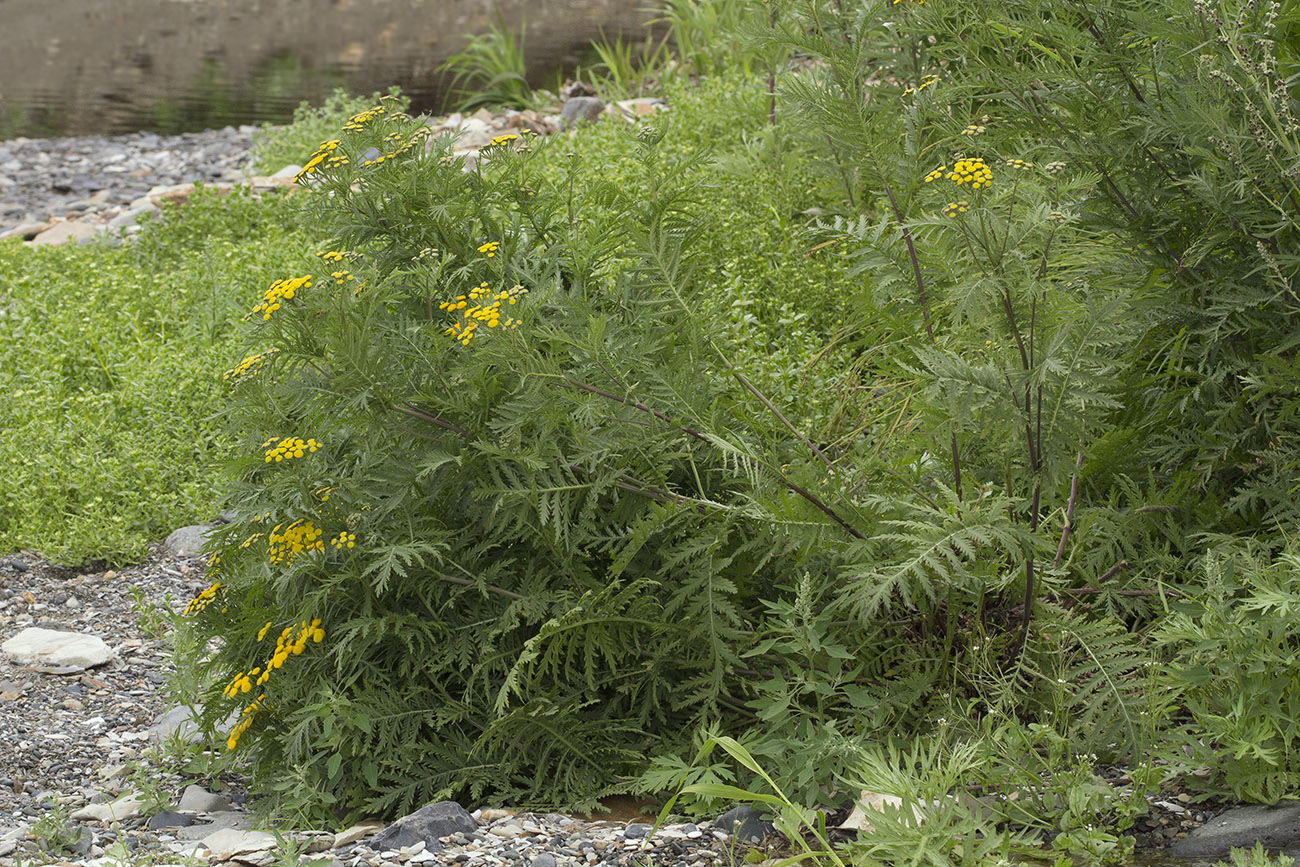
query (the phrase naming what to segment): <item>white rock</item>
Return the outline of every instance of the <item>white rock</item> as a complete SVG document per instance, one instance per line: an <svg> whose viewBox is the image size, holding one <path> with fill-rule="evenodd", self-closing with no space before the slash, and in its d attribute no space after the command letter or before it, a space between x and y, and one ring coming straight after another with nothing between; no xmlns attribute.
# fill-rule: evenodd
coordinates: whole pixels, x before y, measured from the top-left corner
<svg viewBox="0 0 1300 867"><path fill-rule="evenodd" d="M139 815L143 812L144 798L132 793L111 802L98 804L90 804L72 813L69 817L75 820L96 820L104 823L121 822Z"/></svg>
<svg viewBox="0 0 1300 867"><path fill-rule="evenodd" d="M274 835L259 831L243 831L231 829L223 829L210 834L201 841L202 845L210 850L212 861L228 861L240 856L240 860L246 860L243 856L264 852L275 848L276 842Z"/></svg>
<svg viewBox="0 0 1300 867"><path fill-rule="evenodd" d="M904 802L898 796L867 791L863 791L860 796L851 813L839 827L843 829L871 832L873 828L868 817L868 813L880 813L887 807L897 811L902 810ZM912 812L918 824L924 821L924 815L918 805L912 805Z"/></svg>
<svg viewBox="0 0 1300 867"><path fill-rule="evenodd" d="M0 646L0 650L15 662L63 666L85 669L105 664L114 658L113 652L103 640L95 636L33 627L21 631Z"/></svg>

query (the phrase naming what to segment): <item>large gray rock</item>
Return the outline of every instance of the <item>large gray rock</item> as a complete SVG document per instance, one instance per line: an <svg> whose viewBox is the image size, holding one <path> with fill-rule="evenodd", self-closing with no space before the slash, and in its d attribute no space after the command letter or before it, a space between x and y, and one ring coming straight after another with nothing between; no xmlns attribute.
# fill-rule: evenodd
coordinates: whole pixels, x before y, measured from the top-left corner
<svg viewBox="0 0 1300 867"><path fill-rule="evenodd" d="M1217 859L1227 856L1231 848L1252 848L1258 841L1267 849L1288 851L1300 849L1300 804L1289 803L1272 807L1256 805L1233 808L1210 821L1170 847L1168 851L1172 857L1190 859Z"/></svg>
<svg viewBox="0 0 1300 867"><path fill-rule="evenodd" d="M105 664L113 659L114 653L105 642L96 636L70 632L32 627L23 630L0 645L0 650L16 663L49 665L82 670Z"/></svg>
<svg viewBox="0 0 1300 867"><path fill-rule="evenodd" d="M215 794L197 785L189 785L183 792L178 804L179 810L202 813L208 813L230 811L232 806L230 800L223 795Z"/></svg>
<svg viewBox="0 0 1300 867"><path fill-rule="evenodd" d="M775 828L772 822L766 820L750 806L742 805L725 812L715 820L715 827L736 837L739 841L747 843L758 843L774 832Z"/></svg>
<svg viewBox="0 0 1300 867"><path fill-rule="evenodd" d="M601 99L594 97L579 96L568 99L563 105L561 116L566 130L571 130L583 122L594 122L598 120L605 108L605 104Z"/></svg>
<svg viewBox="0 0 1300 867"><path fill-rule="evenodd" d="M477 824L473 818L460 804L449 800L430 804L398 820L370 839L366 845L377 851L394 850L423 842L427 851L437 852L444 848L438 839L458 832L468 834L477 830Z"/></svg>
<svg viewBox="0 0 1300 867"><path fill-rule="evenodd" d="M212 525L206 524L201 524L178 528L171 533L164 542L164 549L170 554L176 557L193 557L201 553L208 532L212 529Z"/></svg>

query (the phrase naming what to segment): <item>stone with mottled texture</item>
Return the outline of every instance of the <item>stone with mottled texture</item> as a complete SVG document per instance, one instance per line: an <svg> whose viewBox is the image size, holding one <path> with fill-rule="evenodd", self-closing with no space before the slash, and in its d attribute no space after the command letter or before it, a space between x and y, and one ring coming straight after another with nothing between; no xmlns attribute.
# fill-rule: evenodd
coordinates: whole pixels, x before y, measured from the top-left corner
<svg viewBox="0 0 1300 867"><path fill-rule="evenodd" d="M0 645L0 651L15 662L63 667L82 670L106 664L114 658L113 651L104 641L96 636L58 630L31 627L23 630Z"/></svg>

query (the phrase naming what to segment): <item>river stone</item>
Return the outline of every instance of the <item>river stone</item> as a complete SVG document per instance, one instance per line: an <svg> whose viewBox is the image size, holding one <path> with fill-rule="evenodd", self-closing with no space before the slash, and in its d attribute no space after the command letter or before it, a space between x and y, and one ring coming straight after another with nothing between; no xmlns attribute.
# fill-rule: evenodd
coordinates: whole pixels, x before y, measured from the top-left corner
<svg viewBox="0 0 1300 867"><path fill-rule="evenodd" d="M372 836L384 828L380 823L368 822L351 826L343 831L336 835L331 848L338 849L353 845L364 838Z"/></svg>
<svg viewBox="0 0 1300 867"><path fill-rule="evenodd" d="M738 838L741 842L758 843L774 832L775 828L772 822L766 820L748 805L742 805L725 812L716 819L715 823L718 828Z"/></svg>
<svg viewBox="0 0 1300 867"><path fill-rule="evenodd" d="M247 860L245 856L274 849L277 845L275 836L267 832L234 830L227 828L215 832L202 839L201 844L211 852L209 860L213 862L229 861L238 857L242 860Z"/></svg>
<svg viewBox="0 0 1300 867"><path fill-rule="evenodd" d="M38 234L28 243L32 246L56 245L72 241L81 243L94 237L98 232L98 227L83 222L61 222Z"/></svg>
<svg viewBox="0 0 1300 867"><path fill-rule="evenodd" d="M33 627L23 630L0 645L0 650L15 662L48 665L82 670L105 664L113 658L113 652L105 642L97 636Z"/></svg>
<svg viewBox="0 0 1300 867"><path fill-rule="evenodd" d="M164 547L167 552L176 557L193 557L201 553L207 534L213 527L208 524L201 524L182 527L175 530L164 540Z"/></svg>
<svg viewBox="0 0 1300 867"><path fill-rule="evenodd" d="M179 810L201 813L210 813L230 810L232 805L228 798L222 795L212 793L198 785L189 785L183 792L178 804Z"/></svg>
<svg viewBox="0 0 1300 867"><path fill-rule="evenodd" d="M108 803L90 804L72 813L69 818L76 820L97 820L104 823L122 822L134 818L143 812L144 802L143 798L133 793Z"/></svg>
<svg viewBox="0 0 1300 867"><path fill-rule="evenodd" d="M194 825L194 819L187 815L171 810L164 810L154 815L147 821L146 826L149 830L158 830L168 828L179 828Z"/></svg>
<svg viewBox="0 0 1300 867"><path fill-rule="evenodd" d="M40 221L21 224L0 233L0 239L18 237L25 241L32 240L55 225L52 221Z"/></svg>
<svg viewBox="0 0 1300 867"><path fill-rule="evenodd" d="M1300 847L1300 804L1289 803L1276 806L1250 805L1231 809L1210 821L1170 847L1167 853L1175 858L1196 859L1215 859L1227 857L1231 848L1253 848L1258 841L1266 850L1294 850Z"/></svg>
<svg viewBox="0 0 1300 867"><path fill-rule="evenodd" d="M567 100L562 109L561 116L566 130L572 130L582 122L594 122L599 119L605 107L604 101L596 97L576 96Z"/></svg>
<svg viewBox="0 0 1300 867"><path fill-rule="evenodd" d="M452 801L443 801L429 804L391 824L368 841L367 846L377 851L394 850L413 845L418 842L424 842L427 851L437 852L444 848L438 839L457 833L471 834L477 830L477 823L461 805Z"/></svg>

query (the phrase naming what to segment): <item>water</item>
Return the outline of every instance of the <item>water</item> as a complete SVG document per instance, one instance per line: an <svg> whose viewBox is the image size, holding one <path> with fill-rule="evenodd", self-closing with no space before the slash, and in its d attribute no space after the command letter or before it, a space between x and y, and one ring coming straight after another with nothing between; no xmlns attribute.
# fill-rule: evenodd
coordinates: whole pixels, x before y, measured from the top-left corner
<svg viewBox="0 0 1300 867"><path fill-rule="evenodd" d="M246 123L284 122L302 100L318 102L336 86L363 94L399 83L420 111L438 111L445 98L439 64L464 44L465 33L486 31L496 18L492 0L65 0L0 0L0 140L22 135L116 134L142 129L172 133ZM499 7L508 25L517 29L523 21L530 79L537 83L579 63L590 41L600 36L639 32L646 19L645 0L502 0Z"/></svg>

